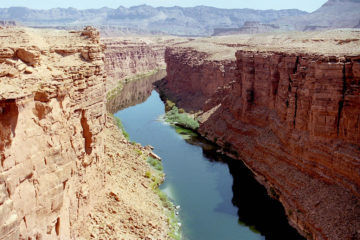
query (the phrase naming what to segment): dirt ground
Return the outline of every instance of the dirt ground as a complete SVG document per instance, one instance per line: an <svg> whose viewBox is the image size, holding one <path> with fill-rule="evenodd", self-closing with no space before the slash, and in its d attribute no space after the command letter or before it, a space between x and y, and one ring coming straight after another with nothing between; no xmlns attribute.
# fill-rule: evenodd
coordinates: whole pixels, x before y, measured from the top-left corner
<svg viewBox="0 0 360 240"><path fill-rule="evenodd" d="M112 117L108 116L106 128L104 133L107 170L105 179L106 185L103 190L97 193L93 212L79 221L78 228L79 235L84 239L114 239L135 240L144 239L148 240L163 239L170 239L168 235L169 228L168 219L165 213L163 205L158 195L156 195L151 187L152 180L146 177L146 173L155 171L147 164L146 160L152 150L148 147L145 147L129 142L114 123Z"/></svg>

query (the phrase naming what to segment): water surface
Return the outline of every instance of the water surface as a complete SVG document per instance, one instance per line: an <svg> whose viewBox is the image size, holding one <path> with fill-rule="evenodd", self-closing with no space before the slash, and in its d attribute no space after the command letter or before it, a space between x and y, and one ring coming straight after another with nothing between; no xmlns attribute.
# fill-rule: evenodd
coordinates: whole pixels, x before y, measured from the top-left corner
<svg viewBox="0 0 360 240"><path fill-rule="evenodd" d="M144 145L153 145L155 153L162 157L166 180L160 187L172 200L175 204L181 206L180 215L184 239L199 240L236 240L289 239L293 240L302 239L288 224L281 205L266 194L265 188L255 181L250 171L238 160L233 160L216 153L216 147L199 137L191 137L185 140L182 135L178 134L175 128L161 121L161 117L164 113L164 105L156 91L152 91L151 96L144 102L117 112L115 115L121 119L126 130L129 134L131 139Z"/></svg>

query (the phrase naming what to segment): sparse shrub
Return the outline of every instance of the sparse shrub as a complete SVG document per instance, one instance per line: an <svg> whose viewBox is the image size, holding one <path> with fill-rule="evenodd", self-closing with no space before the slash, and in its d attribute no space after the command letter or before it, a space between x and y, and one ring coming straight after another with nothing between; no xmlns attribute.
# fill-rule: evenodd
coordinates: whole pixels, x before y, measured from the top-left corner
<svg viewBox="0 0 360 240"><path fill-rule="evenodd" d="M175 105L175 103L170 100L166 100L165 105L165 111L167 112L171 110Z"/></svg>
<svg viewBox="0 0 360 240"><path fill-rule="evenodd" d="M114 117L114 118L116 122L117 127L121 130L124 137L129 141L130 137L129 139L129 135L124 128L122 123L120 119L121 118L119 118L115 116Z"/></svg>
<svg viewBox="0 0 360 240"><path fill-rule="evenodd" d="M155 169L159 171L163 171L163 167L161 161L157 159L150 157L148 157L147 162Z"/></svg>
<svg viewBox="0 0 360 240"><path fill-rule="evenodd" d="M144 153L139 149L135 149L135 151L138 157L139 156L140 156Z"/></svg>
<svg viewBox="0 0 360 240"><path fill-rule="evenodd" d="M148 178L152 177L151 176L151 172L150 171L146 171L145 173L145 177Z"/></svg>
<svg viewBox="0 0 360 240"><path fill-rule="evenodd" d="M165 118L166 121L189 129L195 130L199 127L199 123L194 119L188 116L188 114L184 113L179 113L179 111L177 107L175 105L171 110L166 113Z"/></svg>

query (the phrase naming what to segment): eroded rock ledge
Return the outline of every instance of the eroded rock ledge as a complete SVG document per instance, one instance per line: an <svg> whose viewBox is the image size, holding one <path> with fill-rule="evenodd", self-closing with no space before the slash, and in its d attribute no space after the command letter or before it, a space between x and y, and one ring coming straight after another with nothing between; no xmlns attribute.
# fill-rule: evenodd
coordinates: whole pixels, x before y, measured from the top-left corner
<svg viewBox="0 0 360 240"><path fill-rule="evenodd" d="M193 43L167 49L165 58L167 65L167 78L159 84L161 91L186 110L198 112L200 123L199 131L201 135L223 147L225 153L243 161L254 173L257 179L267 188L270 195L280 201L285 208L290 223L309 239L355 239L360 238L360 98L360 52L351 44L346 46L346 40L335 32L314 34L306 41L298 37L279 35L262 37L263 40L255 39L218 38L194 41ZM311 43L314 38L324 43L320 48L314 49ZM360 39L360 32L349 33L353 39ZM329 52L320 54L321 48L326 48ZM273 45L268 45L274 38L278 42ZM232 51L237 58L227 57ZM286 49L278 47L287 42ZM341 40L345 42L337 44Z"/></svg>
<svg viewBox="0 0 360 240"><path fill-rule="evenodd" d="M0 29L1 34L0 45L0 208L0 239L111 239L121 236L127 239L158 238L167 239L168 223L158 196L150 189L151 180L145 178L145 172L150 170L148 165L135 153L140 151L146 156L146 149L129 144L106 115L105 96L106 75L104 69L104 46L99 43L99 33L90 26L81 31L70 32L14 28Z"/></svg>

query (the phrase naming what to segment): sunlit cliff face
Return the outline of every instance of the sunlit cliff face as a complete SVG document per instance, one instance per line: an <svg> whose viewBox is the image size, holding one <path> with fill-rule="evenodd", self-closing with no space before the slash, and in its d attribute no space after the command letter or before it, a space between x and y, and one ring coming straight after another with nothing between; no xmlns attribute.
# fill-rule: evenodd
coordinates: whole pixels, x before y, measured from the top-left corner
<svg viewBox="0 0 360 240"><path fill-rule="evenodd" d="M291 223L306 236L311 235L313 239L334 238L356 235L359 224L355 221L360 215L358 161L359 155L360 127L356 116L360 115L360 95L357 87L360 77L359 51L355 49L358 43L338 39L342 44L333 44L332 38L342 35L342 31L330 31L317 36L321 41L321 45L315 41L296 40L281 48L281 42L269 46L254 37L250 42L243 37L224 37L212 40L202 40L206 46L197 41L170 48L166 51L167 77L159 86L162 92L181 107L197 112L200 123L199 132L205 137L221 146L228 155L243 160L248 167L253 170L258 180L266 186L270 195L278 199L284 206ZM227 57L232 46L242 48L244 50L233 50L236 58ZM354 30L347 38L360 38ZM270 34L265 41L271 41ZM332 231L325 227L332 225ZM221 69L234 69L227 72ZM350 47L355 51L347 52ZM349 223L344 226L344 219ZM331 206L332 211L326 211Z"/></svg>

